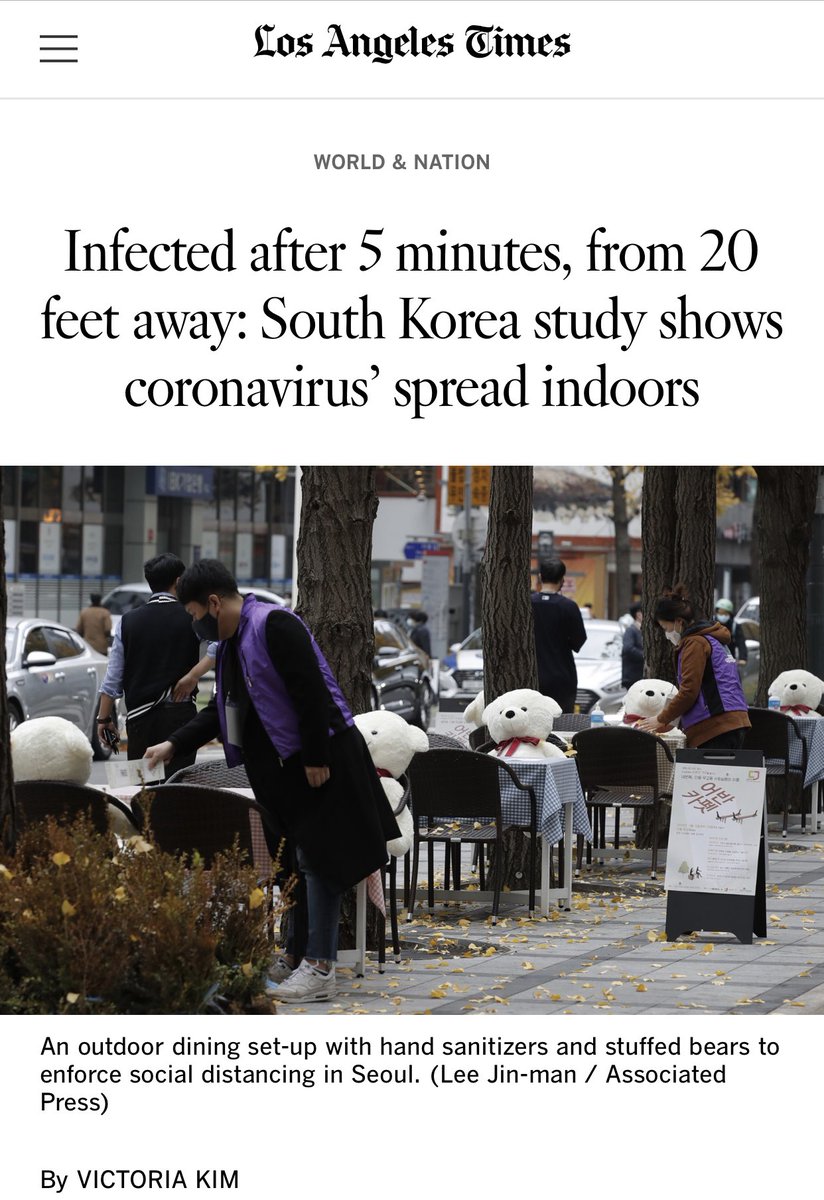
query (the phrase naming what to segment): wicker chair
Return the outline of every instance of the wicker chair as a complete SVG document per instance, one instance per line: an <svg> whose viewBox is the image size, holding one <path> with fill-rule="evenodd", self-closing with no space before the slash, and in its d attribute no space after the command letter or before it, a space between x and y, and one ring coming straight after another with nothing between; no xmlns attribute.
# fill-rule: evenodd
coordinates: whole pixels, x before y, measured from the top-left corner
<svg viewBox="0 0 824 1200"><path fill-rule="evenodd" d="M240 849L260 869L268 871L271 863L261 860L261 852L253 837L253 820L259 820L264 829L269 822L268 814L256 801L230 791L193 784L167 782L153 789L148 821L157 845L161 850L177 855L186 856L197 852L208 867L217 853L231 849L236 838Z"/></svg>
<svg viewBox="0 0 824 1200"><path fill-rule="evenodd" d="M601 809L600 844L605 843L605 809L615 807L615 828L614 847L618 849L620 813L622 807L652 809L652 849L651 878L657 878L658 826L662 795L659 783L659 747L672 762L671 749L653 734L622 726L579 731L572 739L582 788L592 816ZM593 820L594 837L597 844L599 823Z"/></svg>
<svg viewBox="0 0 824 1200"><path fill-rule="evenodd" d="M214 788L250 788L248 776L244 765L229 767L223 759L213 759L194 763L175 772L163 785L184 783L201 785Z"/></svg>
<svg viewBox="0 0 824 1200"><path fill-rule="evenodd" d="M537 838L537 803L533 789L522 783L509 765L496 757L447 749L415 756L409 768L413 812L415 817L415 837L413 855L411 897L407 915L410 921L415 903L420 850L421 843L427 844L429 870L428 899L430 909L434 908L434 844L444 842L447 859L452 850L453 881L456 891L460 891L460 847L463 842L494 844L496 851L492 923L497 923L503 868L502 838L505 828L501 810L501 780L504 775L509 776L517 788L530 794L530 817L529 910L535 909L535 861Z"/></svg>
<svg viewBox="0 0 824 1200"><path fill-rule="evenodd" d="M801 822L802 830L806 829L806 819L803 784L806 776L808 752L807 745L795 720L787 714L755 707L747 709L751 727L745 731L742 749L761 751L768 765L777 763L783 765L783 814L782 837L787 836L791 775L798 775L801 782ZM800 763L793 764L790 760L794 737L800 745Z"/></svg>
<svg viewBox="0 0 824 1200"><path fill-rule="evenodd" d="M82 813L86 814L97 832L104 834L109 833L108 806L112 798L95 789L61 781L41 780L16 781L14 788L18 828L22 829L33 822L44 820L50 817L70 821ZM121 807L118 801L114 807Z"/></svg>
<svg viewBox="0 0 824 1200"><path fill-rule="evenodd" d="M553 727L564 732L577 732L591 727L591 715L588 713L563 713L553 719Z"/></svg>

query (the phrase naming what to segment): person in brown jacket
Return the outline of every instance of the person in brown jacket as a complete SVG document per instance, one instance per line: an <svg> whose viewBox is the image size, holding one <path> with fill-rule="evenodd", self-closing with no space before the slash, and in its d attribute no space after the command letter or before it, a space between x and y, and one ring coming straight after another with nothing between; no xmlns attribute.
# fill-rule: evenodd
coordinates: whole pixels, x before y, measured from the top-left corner
<svg viewBox="0 0 824 1200"><path fill-rule="evenodd" d="M658 715L638 723L637 728L647 732L660 733L679 717L688 748L736 750L741 747L746 729L750 727L747 701L743 692L734 656L730 651L731 634L719 621L704 620L697 614L684 584L679 584L659 599L653 617L676 650L678 692Z"/></svg>
<svg viewBox="0 0 824 1200"><path fill-rule="evenodd" d="M101 595L93 592L90 596L91 605L81 610L75 629L95 650L104 655L108 653L112 630L112 623L110 611L101 605Z"/></svg>

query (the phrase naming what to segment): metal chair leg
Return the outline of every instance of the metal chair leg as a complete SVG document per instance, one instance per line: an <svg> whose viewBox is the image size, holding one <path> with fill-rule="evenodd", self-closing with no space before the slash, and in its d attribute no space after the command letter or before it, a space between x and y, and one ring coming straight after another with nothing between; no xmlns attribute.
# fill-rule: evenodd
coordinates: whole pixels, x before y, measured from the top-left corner
<svg viewBox="0 0 824 1200"><path fill-rule="evenodd" d="M413 846L413 855L411 872L410 891L409 903L407 905L407 923L411 922L413 918L413 914L416 898L417 884L419 865L419 857L420 841L416 835Z"/></svg>

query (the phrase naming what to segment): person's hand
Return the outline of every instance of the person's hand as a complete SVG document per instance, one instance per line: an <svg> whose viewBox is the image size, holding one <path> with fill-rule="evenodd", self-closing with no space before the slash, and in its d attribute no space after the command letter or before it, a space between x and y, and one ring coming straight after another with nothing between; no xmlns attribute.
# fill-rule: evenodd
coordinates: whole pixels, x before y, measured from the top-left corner
<svg viewBox="0 0 824 1200"><path fill-rule="evenodd" d="M305 771L306 777L310 787L314 788L318 788L327 782L330 777L330 771L327 766L319 767L314 767L306 766Z"/></svg>
<svg viewBox="0 0 824 1200"><path fill-rule="evenodd" d="M656 734L664 732L669 728L666 724L661 724L657 717L650 717L637 722L634 727L642 731Z"/></svg>
<svg viewBox="0 0 824 1200"><path fill-rule="evenodd" d="M172 697L174 702L182 702L188 700L191 695L194 691L197 685L197 677L194 673L190 671L179 680L175 685L173 690Z"/></svg>
<svg viewBox="0 0 824 1200"><path fill-rule="evenodd" d="M144 756L150 768L153 769L160 764L169 762L173 757L175 749L173 743L168 740L159 744L150 747L146 749Z"/></svg>

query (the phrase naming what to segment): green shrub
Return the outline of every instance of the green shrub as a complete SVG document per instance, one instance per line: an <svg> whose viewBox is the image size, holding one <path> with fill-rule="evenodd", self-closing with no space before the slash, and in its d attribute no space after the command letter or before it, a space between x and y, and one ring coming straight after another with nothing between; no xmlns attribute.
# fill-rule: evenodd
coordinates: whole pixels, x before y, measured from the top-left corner
<svg viewBox="0 0 824 1200"><path fill-rule="evenodd" d="M156 849L149 833L122 843L96 833L82 817L69 826L50 821L33 825L22 833L14 858L0 859L0 1013L187 1013L249 1010L262 995L266 971L273 954L272 928L288 901L288 887L273 907L271 878L263 880L236 849L216 857L208 870L197 858L190 864Z"/></svg>

